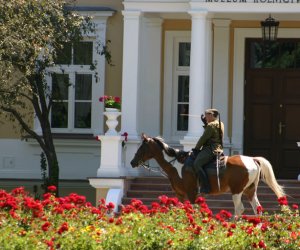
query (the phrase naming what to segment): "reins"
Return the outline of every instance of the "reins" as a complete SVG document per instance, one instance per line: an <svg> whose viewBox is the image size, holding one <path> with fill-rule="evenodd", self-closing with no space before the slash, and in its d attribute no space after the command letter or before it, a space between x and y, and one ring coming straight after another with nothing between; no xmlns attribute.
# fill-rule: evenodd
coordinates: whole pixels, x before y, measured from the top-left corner
<svg viewBox="0 0 300 250"><path fill-rule="evenodd" d="M156 167L150 166L150 164L143 162L141 162L140 165L141 166L145 169L149 171L150 172L156 173L160 173L162 175L166 178L169 178L166 172L160 167ZM177 160L175 156L174 159L173 159L167 162L173 166L172 163L173 163Z"/></svg>

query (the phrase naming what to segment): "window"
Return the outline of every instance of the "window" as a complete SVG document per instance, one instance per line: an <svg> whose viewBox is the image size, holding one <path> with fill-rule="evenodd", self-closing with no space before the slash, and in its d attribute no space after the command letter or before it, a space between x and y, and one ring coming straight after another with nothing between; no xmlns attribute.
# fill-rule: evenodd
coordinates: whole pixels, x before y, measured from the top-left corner
<svg viewBox="0 0 300 250"><path fill-rule="evenodd" d="M182 75L178 77L178 82L177 109L177 131L187 131L188 129L188 124L189 104L189 76L186 76Z"/></svg>
<svg viewBox="0 0 300 250"><path fill-rule="evenodd" d="M67 44L65 45L63 50L59 54L56 63L60 65L61 72L58 71L51 74L51 82L53 98L53 103L51 113L51 125L53 129L59 132L59 130L63 132L81 130L91 130L92 94L93 79L95 72L90 69L93 62L93 41L84 41L73 45Z"/></svg>
<svg viewBox="0 0 300 250"><path fill-rule="evenodd" d="M105 57L105 55L101 55L101 46L105 46L106 36L107 18L113 15L114 11L107 10L103 11L102 7L85 7L84 9L88 11L87 9L92 10L94 19L95 28L94 32L87 34L82 41L74 44L66 43L62 49L58 53L56 60L56 65L47 69L46 81L50 89L52 89L53 99L50 115L50 121L53 133L86 134L100 135L104 133L104 117L101 113L104 105L99 102L99 97L104 95ZM34 124L36 133L41 134L42 132L38 119L35 117ZM83 15L89 14L84 11L78 10Z"/></svg>
<svg viewBox="0 0 300 250"><path fill-rule="evenodd" d="M250 48L251 51L250 56L250 67L258 69L261 68L267 68L290 69L300 69L300 39L279 39L275 42L269 43L264 43L260 40L255 39L251 39Z"/></svg>
<svg viewBox="0 0 300 250"><path fill-rule="evenodd" d="M177 119L177 131L188 131L188 125L189 103L189 78L190 52L190 43L184 42L179 42L178 47L178 64L175 71L178 76L176 84L177 94L177 115L176 113Z"/></svg>
<svg viewBox="0 0 300 250"><path fill-rule="evenodd" d="M165 69L164 76L165 74L164 83L164 108L163 131L163 136L170 141L178 141L184 136L185 136L188 129L189 101L189 88L190 54L191 47L190 36L190 31L166 31L165 48Z"/></svg>

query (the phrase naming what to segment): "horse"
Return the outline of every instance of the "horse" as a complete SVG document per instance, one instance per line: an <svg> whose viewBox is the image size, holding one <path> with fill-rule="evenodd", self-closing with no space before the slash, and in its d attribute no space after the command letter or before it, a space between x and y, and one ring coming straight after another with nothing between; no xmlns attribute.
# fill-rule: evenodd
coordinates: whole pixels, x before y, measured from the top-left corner
<svg viewBox="0 0 300 250"><path fill-rule="evenodd" d="M276 179L270 162L266 159L262 157L253 157L242 155L224 156L224 167L220 168L219 174L216 174L216 166L214 171L207 171L211 190L209 195L219 195L224 193L231 192L234 205L234 212L236 216L242 215L244 211L244 207L242 201L242 195L246 196L251 205L255 215L262 213L260 203L257 196L257 192L258 184L261 179L271 188L278 198L285 196L285 192L282 186L279 185ZM152 137L142 134L141 137L142 142L131 162L133 168L141 166L149 168L151 167L144 162L154 158L158 164L168 178L175 193L180 201L189 200L193 205L198 195L199 186L200 184L198 178L194 172L190 170L190 167L184 166L184 159L191 153L173 148L167 145L161 137Z"/></svg>

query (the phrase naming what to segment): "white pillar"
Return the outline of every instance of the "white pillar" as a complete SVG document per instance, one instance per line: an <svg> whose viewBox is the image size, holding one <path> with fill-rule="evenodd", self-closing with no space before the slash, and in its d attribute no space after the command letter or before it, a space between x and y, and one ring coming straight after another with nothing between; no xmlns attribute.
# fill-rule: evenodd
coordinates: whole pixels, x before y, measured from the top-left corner
<svg viewBox="0 0 300 250"><path fill-rule="evenodd" d="M206 70L208 69L207 65L210 61L207 57L207 30L207 11L190 11L189 13L192 17L191 45L190 69L190 73L189 104L189 123L187 135L184 138L180 143L183 144L185 150L189 150L190 148L194 147L197 141L201 135L203 131L201 118L201 114L208 108L210 107L209 97L211 94L210 90L207 88L208 84L206 79L207 75Z"/></svg>
<svg viewBox="0 0 300 250"><path fill-rule="evenodd" d="M138 139L137 130L137 118L138 99L139 77L139 68L140 34L140 21L141 11L123 11L124 21L123 48L123 64L122 87L122 105L123 107L122 112L121 127L121 131L128 133L128 139Z"/></svg>
<svg viewBox="0 0 300 250"><path fill-rule="evenodd" d="M229 92L228 94L229 82L229 60L230 38L230 25L231 21L222 19L213 20L214 28L214 42L213 63L214 61L213 70L213 107L219 110L223 122L225 127L224 136L224 143L225 153L229 155L230 144L230 140L228 134L228 107L229 99L228 101Z"/></svg>
<svg viewBox="0 0 300 250"><path fill-rule="evenodd" d="M138 131L143 132L151 136L155 136L160 135L160 130L161 108L160 104L161 100L161 52L162 30L162 18L148 18L142 18L141 40L140 61L140 81L138 113L140 118L138 120ZM147 117L147 120L142 118Z"/></svg>
<svg viewBox="0 0 300 250"><path fill-rule="evenodd" d="M121 132L128 132L128 140L126 144L126 148L124 151L124 158L127 175L131 176L135 176L139 175L139 168L131 168L130 162L133 158L138 148L140 142L140 138L137 132L138 124L138 112L139 78L140 64L139 60L140 56L140 35L141 11L123 11L124 21L123 48L123 64L122 87L122 103Z"/></svg>
<svg viewBox="0 0 300 250"><path fill-rule="evenodd" d="M98 138L101 142L101 154L100 165L97 171L97 177L116 177L125 176L126 172L124 166L122 166L122 142L125 138L122 136L110 136L104 135L106 136L98 136Z"/></svg>

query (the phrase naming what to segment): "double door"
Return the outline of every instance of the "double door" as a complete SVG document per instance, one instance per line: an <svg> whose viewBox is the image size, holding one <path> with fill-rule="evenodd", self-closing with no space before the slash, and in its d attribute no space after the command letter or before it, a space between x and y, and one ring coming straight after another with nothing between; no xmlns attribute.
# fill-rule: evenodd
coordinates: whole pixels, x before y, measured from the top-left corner
<svg viewBox="0 0 300 250"><path fill-rule="evenodd" d="M272 165L277 178L296 179L300 171L300 147L296 146L298 141L300 144L300 69L296 68L276 68L252 67L248 64L246 71L245 96L244 115L245 113L244 128L244 154L255 156L264 156L270 161Z"/></svg>

